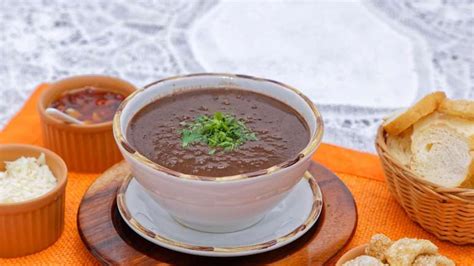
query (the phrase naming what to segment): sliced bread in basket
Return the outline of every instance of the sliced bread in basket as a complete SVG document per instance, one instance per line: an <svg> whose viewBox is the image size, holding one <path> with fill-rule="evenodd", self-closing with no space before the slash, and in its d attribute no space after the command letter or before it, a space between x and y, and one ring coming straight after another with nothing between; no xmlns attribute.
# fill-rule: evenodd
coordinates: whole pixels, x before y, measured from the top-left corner
<svg viewBox="0 0 474 266"><path fill-rule="evenodd" d="M436 110L440 104L446 97L445 92L436 92L429 94L424 97L411 107L396 114L388 118L383 124L383 126L386 132L392 135L397 135L403 132L422 118L430 114Z"/></svg>
<svg viewBox="0 0 474 266"><path fill-rule="evenodd" d="M448 188L461 187L470 183L471 177L469 173L470 166L473 160L470 153L473 148L471 145L471 139L474 135L468 136L459 131L449 120L435 119L428 118L415 124L411 140L411 147L412 155L410 163L411 168L425 179L431 182Z"/></svg>
<svg viewBox="0 0 474 266"><path fill-rule="evenodd" d="M389 153L401 164L414 171L421 178L437 185L448 188L462 187L467 188L474 188L474 101L466 100L449 100L443 92L435 92L426 96L409 108L396 115L392 116L385 121L383 125L386 135L386 142Z"/></svg>
<svg viewBox="0 0 474 266"><path fill-rule="evenodd" d="M443 99L437 108L414 122L406 129L395 135L385 130L384 123L378 130L376 141L376 148L381 160L389 190L397 200L410 218L426 230L442 240L446 240L459 245L474 244L474 137L474 112L469 109L474 100L453 100ZM391 127L406 128L406 120L401 119L403 126L397 125ZM400 121L399 117L394 117L390 121ZM428 110L421 110L421 114L427 114Z"/></svg>

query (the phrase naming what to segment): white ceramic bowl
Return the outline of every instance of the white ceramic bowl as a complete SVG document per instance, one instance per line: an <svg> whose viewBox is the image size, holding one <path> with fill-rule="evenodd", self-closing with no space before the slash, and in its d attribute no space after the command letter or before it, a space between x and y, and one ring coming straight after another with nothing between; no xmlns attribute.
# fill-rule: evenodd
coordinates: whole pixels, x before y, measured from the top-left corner
<svg viewBox="0 0 474 266"><path fill-rule="evenodd" d="M309 166L312 156L321 142L323 131L323 124L321 116L313 103L296 89L281 83L269 80L241 75L203 73L169 78L155 82L129 96L122 104L115 115L113 127L115 139L124 157L130 166L133 174L150 195L179 222L194 229L209 232L230 232L240 230L250 226L262 219L266 213L279 203L300 180ZM298 156L276 166L256 172L232 176L216 177L197 176L180 173L164 167L151 161L139 153L127 142L126 131L133 116L143 107L159 98L177 91L191 90L198 88L220 88L224 86L258 92L275 98L291 106L300 113L310 128L311 138L307 146L302 150Z"/></svg>

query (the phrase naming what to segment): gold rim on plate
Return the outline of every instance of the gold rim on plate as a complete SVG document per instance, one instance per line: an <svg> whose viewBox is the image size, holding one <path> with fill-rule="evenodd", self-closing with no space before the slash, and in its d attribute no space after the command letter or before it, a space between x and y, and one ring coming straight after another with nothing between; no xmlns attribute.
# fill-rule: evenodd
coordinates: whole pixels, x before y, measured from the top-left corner
<svg viewBox="0 0 474 266"><path fill-rule="evenodd" d="M153 239L162 244L176 248L181 249L198 252L202 252L220 254L234 254L243 252L260 251L270 249L280 243L284 243L282 246L289 243L298 238L312 227L316 222L321 214L323 203L323 199L321 191L313 175L307 171L304 173L304 179L307 180L312 192L313 200L311 210L307 218L302 224L286 235L261 243L252 245L233 247L225 247L203 246L188 244L170 239L154 232L148 229L135 219L131 214L125 202L125 194L131 181L134 177L130 174L123 182L117 194L117 205L118 209L126 223L136 232L147 238Z"/></svg>

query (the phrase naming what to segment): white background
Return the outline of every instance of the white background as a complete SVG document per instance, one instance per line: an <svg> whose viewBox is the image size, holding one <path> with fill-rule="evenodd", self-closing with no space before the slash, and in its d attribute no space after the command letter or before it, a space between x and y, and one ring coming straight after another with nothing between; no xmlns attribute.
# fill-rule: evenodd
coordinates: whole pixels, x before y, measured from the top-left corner
<svg viewBox="0 0 474 266"><path fill-rule="evenodd" d="M373 151L373 137L382 117L396 109L410 104L427 92L440 89L444 90L452 97L473 98L474 63L474 4L468 2L391 0L381 1L223 1L109 1L105 0L71 1L26 1L0 0L0 129L18 110L37 84L44 81L53 81L67 76L88 73L115 75L130 81L139 87L163 77L184 73L210 71L217 72L233 72L261 76L281 81L297 87L313 99L320 107L326 122L325 141L360 150Z"/></svg>

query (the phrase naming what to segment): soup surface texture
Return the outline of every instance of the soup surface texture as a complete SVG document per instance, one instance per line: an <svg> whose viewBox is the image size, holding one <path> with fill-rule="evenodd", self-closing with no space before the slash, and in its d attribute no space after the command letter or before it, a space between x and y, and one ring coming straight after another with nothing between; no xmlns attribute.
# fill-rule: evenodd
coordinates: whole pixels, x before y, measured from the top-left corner
<svg viewBox="0 0 474 266"><path fill-rule="evenodd" d="M129 143L139 152L151 160L165 167L181 173L212 177L227 176L252 172L268 168L296 157L303 148L308 144L310 136L308 127L302 117L291 107L273 98L257 93L232 88L221 88L217 89L200 89L172 94L157 100L143 107L132 119L126 132ZM182 136L183 124L195 121L197 117L204 115L211 116L218 111L225 115L230 115L242 121L256 136L256 140L248 141L230 151L219 148L211 155L209 146L204 143L197 143L183 147Z"/></svg>

